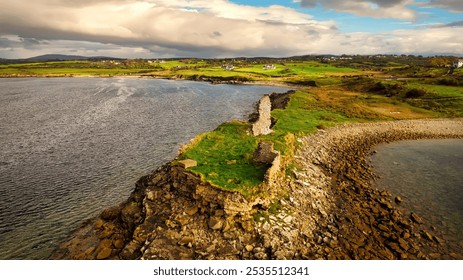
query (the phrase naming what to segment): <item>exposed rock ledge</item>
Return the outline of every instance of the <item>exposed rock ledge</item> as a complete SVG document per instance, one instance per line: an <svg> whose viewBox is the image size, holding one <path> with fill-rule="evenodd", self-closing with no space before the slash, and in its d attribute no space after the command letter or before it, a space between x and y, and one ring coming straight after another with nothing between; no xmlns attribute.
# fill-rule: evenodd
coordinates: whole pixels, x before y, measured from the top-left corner
<svg viewBox="0 0 463 280"><path fill-rule="evenodd" d="M296 160L301 169L295 173L295 179L288 179L281 173L274 189L278 189L280 199L276 201L254 199L250 200L238 194L215 189L200 181L198 177L176 165L166 165L150 175L140 179L129 200L118 207L106 210L95 220L90 221L76 232L72 239L62 244L52 257L70 259L401 259L432 259L463 258L461 251L454 251L439 235L420 223L419 217L398 211L387 193L376 190L372 183L374 176L366 160L370 150L374 145L387 141L428 138L463 138L463 119L447 120L424 120L345 125L322 131L299 140L302 144L297 153Z"/></svg>

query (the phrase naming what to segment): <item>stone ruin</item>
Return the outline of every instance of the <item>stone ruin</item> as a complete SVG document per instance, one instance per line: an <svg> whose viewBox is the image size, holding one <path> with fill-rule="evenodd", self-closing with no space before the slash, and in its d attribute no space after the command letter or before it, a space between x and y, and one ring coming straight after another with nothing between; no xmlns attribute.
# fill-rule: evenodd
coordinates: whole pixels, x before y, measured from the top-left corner
<svg viewBox="0 0 463 280"><path fill-rule="evenodd" d="M253 154L253 159L255 163L268 165L269 167L267 170L264 178L267 188L272 188L277 179L278 173L280 170L281 161L281 157L279 152L274 150L274 144L270 142L263 141L259 143L257 148Z"/></svg>
<svg viewBox="0 0 463 280"><path fill-rule="evenodd" d="M272 131L270 128L272 123L271 119L271 115L272 105L270 97L267 94L260 99L258 106L258 117L257 121L253 123L252 128L252 132L253 136L264 135L270 134Z"/></svg>

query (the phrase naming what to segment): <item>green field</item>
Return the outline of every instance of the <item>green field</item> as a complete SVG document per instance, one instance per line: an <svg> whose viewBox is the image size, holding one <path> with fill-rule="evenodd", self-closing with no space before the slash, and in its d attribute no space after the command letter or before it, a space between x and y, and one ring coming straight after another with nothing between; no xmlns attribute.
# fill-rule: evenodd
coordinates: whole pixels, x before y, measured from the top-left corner
<svg viewBox="0 0 463 280"><path fill-rule="evenodd" d="M137 75L150 72L154 69L146 65L123 65L111 63L100 63L84 61L67 61L65 62L52 62L38 63L16 64L0 64L0 75L21 76L105 76L128 75Z"/></svg>
<svg viewBox="0 0 463 280"><path fill-rule="evenodd" d="M86 76L90 75L95 76L138 75L199 80L220 80L257 81L291 82L298 81L304 81L308 79L320 80L322 84L331 84L334 80L329 77L337 77L341 74L351 75L360 72L357 69L333 66L312 61L296 62L285 64L275 64L276 69L264 70L265 63L242 62L235 66L233 70L226 70L221 66L233 64L228 61L210 61L190 59L182 60L152 61L141 60L96 62L88 61L72 61L14 64L0 64L0 76ZM335 78L334 82L339 82Z"/></svg>
<svg viewBox="0 0 463 280"><path fill-rule="evenodd" d="M463 87L449 86L417 83L413 83L409 85L413 88L423 89L426 93L422 98L415 100L411 100L409 103L416 106L428 109L439 112L447 116L452 117L463 117Z"/></svg>
<svg viewBox="0 0 463 280"><path fill-rule="evenodd" d="M271 77L283 77L298 76L313 77L317 78L332 74L347 73L355 73L360 72L356 69L350 68L337 67L329 65L316 62L298 62L300 63L277 64L273 65L277 68L273 69L265 70L264 67L267 64L259 64L249 67L238 68L234 71L255 74Z"/></svg>

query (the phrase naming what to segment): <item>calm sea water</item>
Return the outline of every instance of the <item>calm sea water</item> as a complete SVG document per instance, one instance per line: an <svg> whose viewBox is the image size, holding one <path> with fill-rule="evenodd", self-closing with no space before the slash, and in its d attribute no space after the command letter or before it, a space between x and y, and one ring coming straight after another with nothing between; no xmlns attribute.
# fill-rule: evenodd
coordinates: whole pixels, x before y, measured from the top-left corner
<svg viewBox="0 0 463 280"><path fill-rule="evenodd" d="M138 178L174 158L180 145L200 133L213 129L222 122L233 119L245 119L252 110L255 102L265 93L284 92L288 89L262 86L211 85L207 83L145 79L54 78L48 79L0 79L0 259L46 259L61 240L72 230L80 226L83 221L96 215L104 208L116 205L127 198Z"/></svg>
<svg viewBox="0 0 463 280"><path fill-rule="evenodd" d="M381 177L378 182L380 189L388 190L395 196L400 196L404 199L400 207L416 213L429 225L433 227L445 237L449 250L463 252L463 139L447 139L445 140L430 140L402 141L381 145L375 148L378 152L371 158L375 170Z"/></svg>

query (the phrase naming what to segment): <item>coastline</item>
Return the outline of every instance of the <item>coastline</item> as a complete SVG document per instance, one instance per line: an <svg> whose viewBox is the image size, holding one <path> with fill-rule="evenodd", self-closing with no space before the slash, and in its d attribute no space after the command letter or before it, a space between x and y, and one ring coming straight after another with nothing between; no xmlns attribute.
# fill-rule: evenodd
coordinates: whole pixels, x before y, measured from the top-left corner
<svg viewBox="0 0 463 280"><path fill-rule="evenodd" d="M295 157L299 170L294 171L294 179L281 174L277 183L281 195L277 201L252 201L235 193L218 190L203 182L197 176L182 168L170 163L138 181L135 190L127 201L121 205L104 211L101 215L74 232L71 239L61 245L51 258L58 259L463 259L463 252L451 251L444 240L414 213L403 213L397 209L389 193L377 191L374 184L375 175L366 160L372 148L379 143L428 138L463 138L463 119L429 119L373 123L347 124L327 129L299 139L300 144Z"/></svg>
<svg viewBox="0 0 463 280"><path fill-rule="evenodd" d="M297 89L307 88L307 86L303 86L295 84L281 82L269 81L245 81L222 79L218 79L216 76L214 79L206 78L202 79L198 79L179 77L172 77L149 75L112 75L108 76L98 75L65 75L58 74L60 75L0 75L0 79L11 79L34 78L42 79L51 78L98 78L109 79L113 78L142 79L153 79L166 80L183 81L187 81L204 82L212 84L220 84L243 85L270 86L283 87L287 87Z"/></svg>

